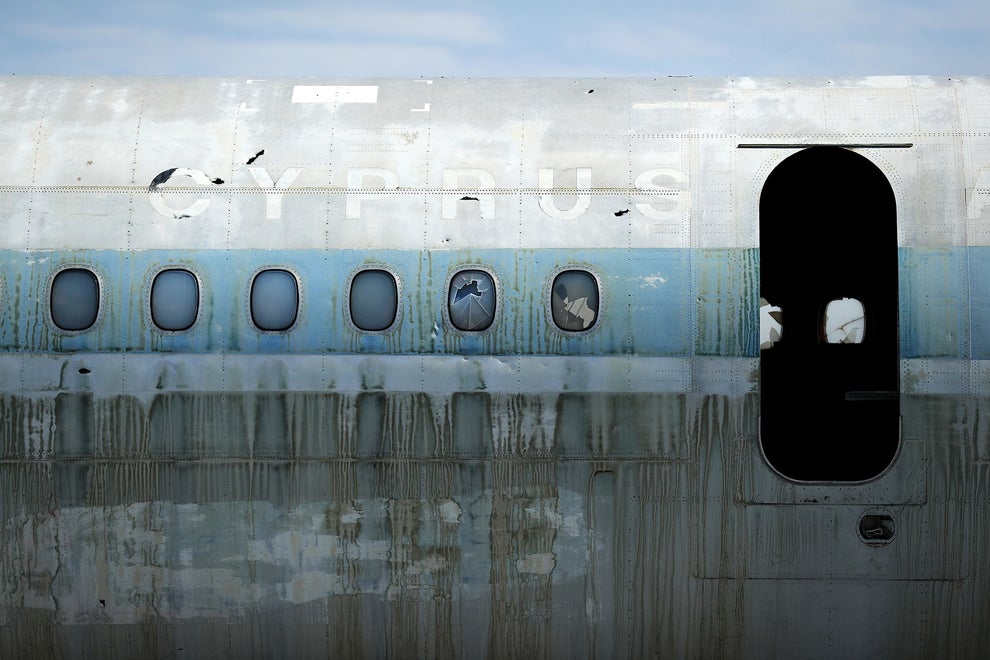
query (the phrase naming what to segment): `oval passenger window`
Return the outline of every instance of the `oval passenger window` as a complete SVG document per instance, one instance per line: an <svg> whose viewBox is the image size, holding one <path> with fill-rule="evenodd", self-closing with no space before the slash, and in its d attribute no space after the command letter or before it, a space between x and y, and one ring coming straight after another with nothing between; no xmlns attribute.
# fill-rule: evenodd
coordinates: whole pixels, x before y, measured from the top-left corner
<svg viewBox="0 0 990 660"><path fill-rule="evenodd" d="M382 331L393 325L397 316L398 304L397 284L393 275L386 270L375 269L361 271L354 276L351 282L349 301L351 320L356 327L365 331Z"/></svg>
<svg viewBox="0 0 990 660"><path fill-rule="evenodd" d="M299 297L298 284L295 276L286 270L273 269L259 272L255 277L252 284L250 300L252 321L260 329L266 331L285 331L295 323L298 312Z"/></svg>
<svg viewBox="0 0 990 660"><path fill-rule="evenodd" d="M172 269L159 272L153 282L151 292L151 312L153 322L159 329L169 331L183 331L189 329L194 323L198 315L199 299L199 287L196 278L191 272L181 269Z"/></svg>
<svg viewBox="0 0 990 660"><path fill-rule="evenodd" d="M52 281L50 304L52 320L59 329L66 331L81 331L90 328L96 321L99 312L100 294L99 283L95 274L87 269L71 268L59 272Z"/></svg>
<svg viewBox="0 0 990 660"><path fill-rule="evenodd" d="M479 270L463 270L456 273L451 280L448 295L448 310L450 321L455 328L462 331L482 331L492 326L496 304L496 292L493 278L487 272Z"/></svg>
<svg viewBox="0 0 990 660"><path fill-rule="evenodd" d="M551 308L553 321L560 330L571 332L578 332L588 330L596 324L599 308L599 292L597 280L591 273L581 270L568 270L560 273L555 277L551 290Z"/></svg>
<svg viewBox="0 0 990 660"><path fill-rule="evenodd" d="M834 344L858 344L864 341L866 327L865 320L865 310L863 305L858 299L846 297L830 301L825 309L822 333L827 343Z"/></svg>

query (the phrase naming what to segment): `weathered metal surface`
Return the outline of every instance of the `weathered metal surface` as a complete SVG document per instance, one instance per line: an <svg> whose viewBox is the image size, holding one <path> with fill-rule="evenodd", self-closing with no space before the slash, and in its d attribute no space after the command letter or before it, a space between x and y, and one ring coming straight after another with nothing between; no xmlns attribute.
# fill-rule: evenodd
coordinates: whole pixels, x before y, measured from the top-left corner
<svg viewBox="0 0 990 660"><path fill-rule="evenodd" d="M16 77L0 81L0 643L2 657L273 657L984 657L990 653L990 562L988 399L990 190L990 83L984 79L727 80L83 80ZM803 144L847 145L875 163L892 187L897 205L902 442L889 469L862 483L805 483L782 478L766 463L760 444L759 200L764 181L776 166ZM100 282L100 310L93 328L60 331L49 313L50 282L62 268L89 268ZM349 319L349 280L362 269L382 269L397 278L398 315L386 330L362 333ZM151 321L151 282L168 267L188 270L199 284L199 315L187 331L162 331ZM299 315L284 333L252 325L250 281L265 268L289 271L299 283ZM567 333L553 321L551 283L564 269L586 270L600 287L594 325ZM460 270L490 274L497 301L491 327L477 333L451 324L451 284ZM835 231L857 236L837 218Z"/></svg>

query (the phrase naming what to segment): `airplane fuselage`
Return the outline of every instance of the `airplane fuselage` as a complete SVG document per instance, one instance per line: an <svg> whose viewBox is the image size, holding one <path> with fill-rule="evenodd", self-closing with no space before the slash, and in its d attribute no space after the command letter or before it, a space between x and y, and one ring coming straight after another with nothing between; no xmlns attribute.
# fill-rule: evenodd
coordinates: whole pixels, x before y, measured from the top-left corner
<svg viewBox="0 0 990 660"><path fill-rule="evenodd" d="M844 80L331 80L77 79L16 77L0 81L0 644L1 656L434 657L985 657L990 651L990 518L990 285L990 81L978 78L881 77Z"/></svg>

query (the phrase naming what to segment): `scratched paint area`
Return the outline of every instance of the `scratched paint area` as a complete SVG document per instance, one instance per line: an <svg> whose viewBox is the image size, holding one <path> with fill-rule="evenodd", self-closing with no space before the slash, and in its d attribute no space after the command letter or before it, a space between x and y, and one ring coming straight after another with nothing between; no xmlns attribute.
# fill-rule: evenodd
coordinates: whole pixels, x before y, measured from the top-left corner
<svg viewBox="0 0 990 660"><path fill-rule="evenodd" d="M485 561L461 564L463 553L489 555L488 524L494 502L491 492L481 492L464 501L467 511L453 499L355 498L282 508L265 501L224 501L209 503L140 502L110 506L62 507L51 513L7 519L6 574L18 576L16 584L8 584L8 605L53 610L62 624L87 623L105 618L116 623L137 623L152 615L169 621L205 617L235 620L251 610L329 601L334 595L367 594L386 600L423 601L488 598L490 578ZM516 576L545 576L548 592L551 572L562 582L579 578L584 572L584 523L578 494L552 492L552 498L526 498L526 506L511 512L512 524L546 534L547 542L514 549L504 570ZM502 533L510 522L500 519L496 524L499 538L512 537ZM514 498L502 495L493 506L504 507ZM556 534L564 536L554 550ZM563 563L557 568L558 551Z"/></svg>
<svg viewBox="0 0 990 660"><path fill-rule="evenodd" d="M591 392L520 394L477 392L459 392L449 395L371 391L357 393L261 392L212 393L182 392L160 393L143 398L131 395L106 397L84 392L63 392L49 397L0 397L0 459L20 461L132 460L169 461L177 459L360 460L522 458L547 459L618 459L689 460L691 441L685 430L691 421L693 398L679 393L599 393Z"/></svg>
<svg viewBox="0 0 990 660"><path fill-rule="evenodd" d="M348 650L374 656L377 642L400 654L407 642L467 655L480 634L492 658L537 648L545 656L589 648L588 625L598 642L622 649L624 637L613 637L614 626L640 626L618 611L603 610L587 590L608 591L605 601L623 602L631 580L680 570L654 553L688 552L672 535L669 549L641 536L645 525L635 522L646 505L659 516L665 502L674 528L684 530L689 463L661 459L652 470L617 462L608 489L589 492L595 472L588 461L567 462L554 459L561 436L584 456L621 457L622 451L602 448L602 424L556 416L569 407L552 395L474 398L461 404L438 403L454 410L434 418L459 445L479 432L492 443L486 458L443 463L413 455L421 442L409 439L407 459L396 435L436 437L415 418L431 405L419 395L376 396L373 425L384 440L365 459L357 438L348 459L237 459L243 453L219 438L216 431L243 414L243 408L194 403L196 415L184 406L155 404L143 414L134 398L99 400L85 394L47 407L8 398L3 406L5 459L3 512L4 626L16 627L24 611L51 612L51 623L66 626L104 622L130 626L209 619L236 625L259 612L305 612L309 625L322 624L336 645L355 633L346 627L348 603L362 602L365 614L382 619L386 637L376 642L364 631ZM323 424L310 419L338 419L342 402L332 397L278 408L251 396L267 420L279 418L296 432L315 436L303 444L321 444ZM47 423L60 444L76 447L53 459L17 443L21 427ZM670 437L682 438L689 414L682 396L674 395L670 404ZM584 395L591 409L612 408L616 418L633 407L621 398ZM170 442L132 439L134 434L173 434ZM625 569L601 562L601 556L623 557ZM266 432L251 424L239 428L249 436ZM460 451L440 443L426 454ZM670 581L659 598L675 598ZM340 424L366 434L361 424ZM224 460L199 461L204 453ZM328 456L342 453L323 444ZM617 515L632 527L616 526ZM152 447L172 448L160 456ZM88 430L76 425L89 418Z"/></svg>
<svg viewBox="0 0 990 660"><path fill-rule="evenodd" d="M816 629L795 605L814 595L812 614L854 627L856 610L840 605L850 597L877 609L877 621L901 629L913 611L894 606L903 598L919 604L941 584L979 570L980 547L936 542L969 524L976 539L986 537L985 521L962 505L984 479L959 478L973 442L985 446L980 399L960 409L958 400L925 398L905 424L920 437L948 437L930 459L928 496L916 501L859 495L859 504L768 506L738 499L731 466L755 447L755 398L673 394L650 403L613 395L469 395L467 399L396 393L343 396L253 393L234 405L219 405L219 396L160 394L146 411L137 398L103 399L73 393L71 402L4 399L0 429L4 435L2 548L4 631L41 626L69 644L73 625L117 624L98 633L121 645L131 629L163 636L148 644L174 645L180 629L188 642L229 655L243 642L206 640L194 622L213 621L246 632L261 615L267 622L252 649L275 648L270 626L286 626L313 648L359 655L490 655L652 654L661 650L680 655L787 653L797 641L779 623L788 620L808 634L831 635L832 627ZM626 446L609 448L607 437L620 438L630 409L660 409L660 437L688 440L682 449L648 458ZM832 638L821 656L864 648L909 651L921 642L937 648L965 648L967 634L932 628L912 635ZM854 531L866 501L897 516L897 544L885 549L865 546ZM66 451L46 451L17 442L22 427L56 438ZM308 439L277 447L258 438L270 432L260 418ZM338 419L357 436L335 445L326 422ZM967 582L961 593L937 591L949 607L980 587ZM844 576L869 582L823 592L825 581ZM325 456L295 457L291 446L320 447ZM775 599L795 606L763 611ZM300 627L321 629L319 639L308 637ZM242 434L240 446L217 432ZM476 433L491 447L477 453ZM849 490L823 486L833 497Z"/></svg>

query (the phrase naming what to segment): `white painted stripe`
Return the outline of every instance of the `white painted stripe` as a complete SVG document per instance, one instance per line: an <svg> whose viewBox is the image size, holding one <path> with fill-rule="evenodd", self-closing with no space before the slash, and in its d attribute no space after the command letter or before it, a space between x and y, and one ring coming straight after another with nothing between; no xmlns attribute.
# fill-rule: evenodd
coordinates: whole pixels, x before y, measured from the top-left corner
<svg viewBox="0 0 990 660"><path fill-rule="evenodd" d="M662 358L562 356L521 356L309 355L131 354L13 355L0 355L0 391L36 393L82 390L102 395L125 393L143 396L163 391L329 391L342 392L387 391L450 394L455 392L532 393L565 392L695 392L740 395L756 390L754 376L758 368L758 358Z"/></svg>
<svg viewBox="0 0 990 660"><path fill-rule="evenodd" d="M754 376L759 370L759 358L701 358L549 356L280 355L38 354L30 355L0 354L0 392L17 393L84 391L107 395L124 392L139 395L163 391L270 391L274 390L355 392L366 391L420 391L439 394L469 391L500 393L579 392L688 392L738 395L758 391ZM961 394L984 392L990 389L990 360L936 359L901 359L902 392L909 395Z"/></svg>
<svg viewBox="0 0 990 660"><path fill-rule="evenodd" d="M748 248L758 246L758 226L754 215L736 217L730 208L706 210L706 224L693 223L687 195L669 191L575 190L438 189L364 190L308 186L304 170L289 188L260 187L253 178L242 187L230 189L231 184L177 187L171 182L150 192L147 188L85 189L68 188L63 190L0 187L0 213L5 227L0 239L1 249L244 249L306 249L323 246L338 248L453 249L511 248ZM568 209L581 194L588 198L588 210L578 218L552 219L541 207L542 198L558 199L559 208ZM290 168L274 169L264 174L280 182ZM640 208L664 209L664 218L650 218ZM79 222L79 213L100 221ZM367 177L378 186L382 179ZM150 199L158 199L158 210Z"/></svg>
<svg viewBox="0 0 990 660"><path fill-rule="evenodd" d="M297 86L293 87L292 103L338 104L343 103L359 103L372 104L377 103L378 86L352 86L330 85L328 86Z"/></svg>
<svg viewBox="0 0 990 660"><path fill-rule="evenodd" d="M676 110L681 111L695 109L716 109L725 107L725 101L665 101L645 102L635 102L631 105L633 109L645 109Z"/></svg>

